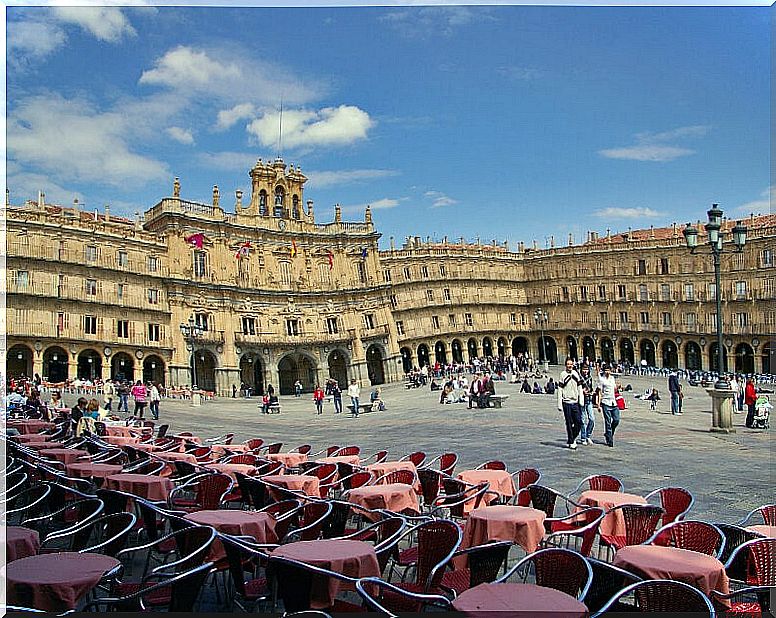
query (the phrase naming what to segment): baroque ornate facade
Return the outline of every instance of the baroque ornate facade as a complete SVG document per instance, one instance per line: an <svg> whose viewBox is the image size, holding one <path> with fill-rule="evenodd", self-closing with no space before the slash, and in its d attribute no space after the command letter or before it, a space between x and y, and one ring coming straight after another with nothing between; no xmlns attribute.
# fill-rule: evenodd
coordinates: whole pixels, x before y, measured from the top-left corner
<svg viewBox="0 0 776 618"><path fill-rule="evenodd" d="M308 391L331 375L342 383L354 377L363 384L396 381L413 365L523 352L555 363L565 355L709 370L715 362L715 310L712 261L702 250L690 256L678 227L590 235L584 243L546 249L460 242L433 243L409 236L401 247L380 251L369 207L362 222L344 222L337 206L333 223L316 223L313 202L304 200L305 177L299 168L277 159L263 163L260 159L250 172L252 188L249 200L237 191L233 213L225 212L217 186L210 205L181 199L178 178L171 194L134 221L101 213L46 204L44 196L20 206L7 205L8 375L37 373L53 382L80 377L151 379L173 386L191 385L193 364L198 387L224 394L244 382L261 393L269 382L289 394L298 378ZM771 372L776 315L776 215L746 218L750 238L743 253L724 254L722 290L726 362L743 372ZM195 340L185 338L179 326L192 320L202 332ZM548 314L543 340L533 314L538 307Z"/></svg>

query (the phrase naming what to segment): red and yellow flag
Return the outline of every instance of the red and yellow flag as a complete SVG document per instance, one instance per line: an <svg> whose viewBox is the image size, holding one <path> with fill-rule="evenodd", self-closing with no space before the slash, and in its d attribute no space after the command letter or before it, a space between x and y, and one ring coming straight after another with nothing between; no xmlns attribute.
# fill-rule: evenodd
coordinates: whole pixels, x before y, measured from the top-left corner
<svg viewBox="0 0 776 618"><path fill-rule="evenodd" d="M297 246L295 240L292 240L291 248L290 253L291 257L296 257L297 253L298 253Z"/></svg>

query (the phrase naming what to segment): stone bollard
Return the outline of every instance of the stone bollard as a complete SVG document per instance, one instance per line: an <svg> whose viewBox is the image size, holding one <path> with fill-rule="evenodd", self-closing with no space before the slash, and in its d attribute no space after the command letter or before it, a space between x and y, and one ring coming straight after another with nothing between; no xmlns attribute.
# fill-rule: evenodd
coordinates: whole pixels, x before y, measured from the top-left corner
<svg viewBox="0 0 776 618"><path fill-rule="evenodd" d="M724 433L735 433L736 431L733 425L733 404L734 392L730 389L721 389L713 388L711 389L706 389L712 400L712 426L709 431Z"/></svg>
<svg viewBox="0 0 776 618"><path fill-rule="evenodd" d="M192 393L192 406L197 407L201 406L201 397L200 393L194 392L196 393Z"/></svg>

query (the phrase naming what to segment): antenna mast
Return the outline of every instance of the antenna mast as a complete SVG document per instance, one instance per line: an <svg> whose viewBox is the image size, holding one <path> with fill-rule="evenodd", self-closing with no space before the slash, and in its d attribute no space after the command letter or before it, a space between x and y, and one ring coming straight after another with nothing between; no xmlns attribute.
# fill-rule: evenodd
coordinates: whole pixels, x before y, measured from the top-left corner
<svg viewBox="0 0 776 618"><path fill-rule="evenodd" d="M282 158L282 127L283 105L283 99L281 95L280 107L279 124L278 150L277 158Z"/></svg>

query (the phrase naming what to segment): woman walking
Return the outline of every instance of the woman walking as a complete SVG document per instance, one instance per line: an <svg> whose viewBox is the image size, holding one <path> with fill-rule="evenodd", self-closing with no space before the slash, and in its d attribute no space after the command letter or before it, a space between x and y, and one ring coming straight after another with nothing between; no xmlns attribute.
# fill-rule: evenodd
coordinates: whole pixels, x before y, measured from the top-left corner
<svg viewBox="0 0 776 618"><path fill-rule="evenodd" d="M313 397L316 407L318 416L322 414L324 397L325 397L324 392L320 386L321 385L316 385L313 393Z"/></svg>
<svg viewBox="0 0 776 618"><path fill-rule="evenodd" d="M135 401L135 414L138 418L143 419L145 407L147 403L148 391L147 387L143 385L142 381L138 380L131 390L131 394Z"/></svg>
<svg viewBox="0 0 776 618"><path fill-rule="evenodd" d="M150 403L149 408L155 421L159 419L159 408L161 396L160 385L152 382L151 384L149 396Z"/></svg>

